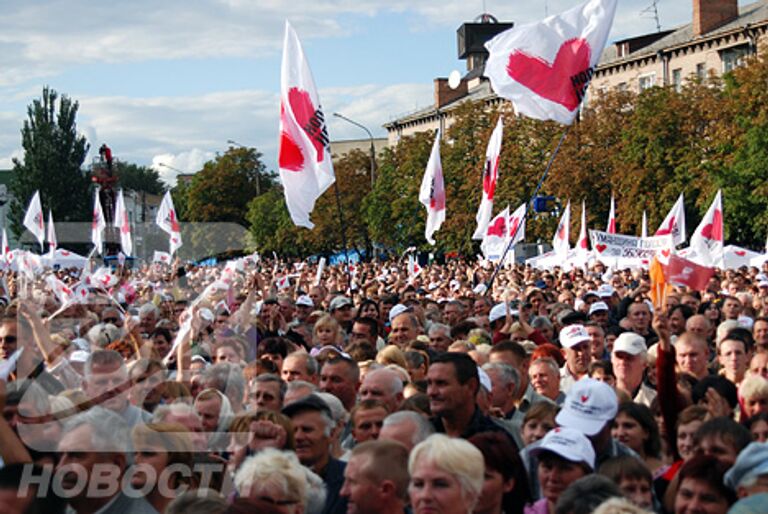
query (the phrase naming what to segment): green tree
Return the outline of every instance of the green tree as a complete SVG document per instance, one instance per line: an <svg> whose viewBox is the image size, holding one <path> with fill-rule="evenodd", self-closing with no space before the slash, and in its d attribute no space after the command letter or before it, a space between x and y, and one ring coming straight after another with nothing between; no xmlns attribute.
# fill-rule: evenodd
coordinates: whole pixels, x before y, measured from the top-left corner
<svg viewBox="0 0 768 514"><path fill-rule="evenodd" d="M76 121L78 103L65 95L60 96L53 90L45 86L42 92L42 97L33 101L27 108L28 119L24 121L21 131L24 154L23 161L14 158L13 178L9 186L14 198L10 206L11 225L14 232L20 235L24 229L22 223L27 204L35 191L39 190L44 211L51 209L57 221L79 221L90 220L90 208L92 199L88 174L81 169L89 148L85 137L77 134Z"/></svg>
<svg viewBox="0 0 768 514"><path fill-rule="evenodd" d="M131 163L126 163L120 162L118 168L118 182L119 186L125 189L137 191L141 191L152 194L160 195L164 194L166 190L166 186L161 180L158 172L152 168Z"/></svg>

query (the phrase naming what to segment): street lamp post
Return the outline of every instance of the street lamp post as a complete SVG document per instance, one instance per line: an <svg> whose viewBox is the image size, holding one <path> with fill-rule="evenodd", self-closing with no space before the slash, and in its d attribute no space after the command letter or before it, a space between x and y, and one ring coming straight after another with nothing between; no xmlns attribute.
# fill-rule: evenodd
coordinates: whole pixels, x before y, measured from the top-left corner
<svg viewBox="0 0 768 514"><path fill-rule="evenodd" d="M257 196L260 196L260 174L257 166L256 169L256 186ZM233 146L245 149L248 149L248 147L228 138L227 143Z"/></svg>
<svg viewBox="0 0 768 514"><path fill-rule="evenodd" d="M375 181L376 166L374 138L371 132L368 128L361 124L337 112L333 115L363 129L368 135L370 140L370 149L371 171L371 188L373 189Z"/></svg>

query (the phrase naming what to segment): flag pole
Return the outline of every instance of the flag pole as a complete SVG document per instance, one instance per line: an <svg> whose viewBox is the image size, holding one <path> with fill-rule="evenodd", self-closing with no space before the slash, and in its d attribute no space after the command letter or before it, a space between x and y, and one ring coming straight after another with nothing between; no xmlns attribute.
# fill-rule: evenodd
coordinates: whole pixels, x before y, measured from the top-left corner
<svg viewBox="0 0 768 514"><path fill-rule="evenodd" d="M338 185L338 181L334 181L334 188L340 224L342 245L345 257L346 267L345 265L348 282L348 286L351 293L352 283L350 269L349 256L347 248L346 231L346 226L344 220L342 207Z"/></svg>
<svg viewBox="0 0 768 514"><path fill-rule="evenodd" d="M530 210L530 205L537 195L546 179L555 159L561 148L564 140L570 129L570 125L567 125L555 149L530 198L526 204L527 206L522 221L518 223L514 233L511 235L510 240L501 256L497 265L488 281L485 295L490 295L493 283L498 273L506 258L507 254L511 248L520 229L524 225L528 218L528 214Z"/></svg>

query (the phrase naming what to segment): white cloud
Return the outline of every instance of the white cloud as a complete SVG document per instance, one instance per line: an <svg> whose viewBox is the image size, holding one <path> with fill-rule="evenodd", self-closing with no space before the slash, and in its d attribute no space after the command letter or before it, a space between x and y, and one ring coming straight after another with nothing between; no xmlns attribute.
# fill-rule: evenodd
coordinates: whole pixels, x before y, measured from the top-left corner
<svg viewBox="0 0 768 514"><path fill-rule="evenodd" d="M194 173L202 169L204 163L214 158L215 153L195 148L187 152L183 152L176 154L161 154L153 156L151 167L157 171L164 182L171 186L175 185L177 176L181 173Z"/></svg>

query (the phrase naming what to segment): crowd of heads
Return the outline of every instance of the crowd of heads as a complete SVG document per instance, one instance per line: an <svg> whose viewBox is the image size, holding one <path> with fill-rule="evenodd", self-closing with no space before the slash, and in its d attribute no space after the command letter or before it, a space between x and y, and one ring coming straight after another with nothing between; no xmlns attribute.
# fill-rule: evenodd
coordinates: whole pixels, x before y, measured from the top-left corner
<svg viewBox="0 0 768 514"><path fill-rule="evenodd" d="M490 285L492 269L487 263L454 261L424 265L415 276L398 261L319 267L316 262L270 262L248 257L216 266L118 268L109 287L91 286L82 301L66 301L51 290L52 279L74 288L84 278L79 270L46 271L33 280L6 271L0 321L0 459L0 512L153 513L279 512L284 513L514 513L541 514L596 512L723 513L768 504L768 267L719 271L702 292L674 286L653 296L647 271L611 270L598 263L589 269L543 271L517 265L503 267Z"/></svg>

